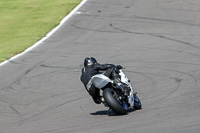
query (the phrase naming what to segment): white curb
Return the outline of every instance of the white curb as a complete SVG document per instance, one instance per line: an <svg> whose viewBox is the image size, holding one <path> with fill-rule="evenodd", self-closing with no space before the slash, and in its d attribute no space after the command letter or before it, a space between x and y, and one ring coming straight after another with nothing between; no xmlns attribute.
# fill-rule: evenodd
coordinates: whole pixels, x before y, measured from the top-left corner
<svg viewBox="0 0 200 133"><path fill-rule="evenodd" d="M26 50L21 53L16 55L5 61L1 63L0 62L0 66L2 66L7 63L25 54L31 50L39 45L53 34L69 19L72 15L74 15L77 10L86 3L87 0L82 0L80 4L76 7L65 17L61 20L60 24L53 29L48 33L47 34L47 35L37 42L30 47L26 49Z"/></svg>

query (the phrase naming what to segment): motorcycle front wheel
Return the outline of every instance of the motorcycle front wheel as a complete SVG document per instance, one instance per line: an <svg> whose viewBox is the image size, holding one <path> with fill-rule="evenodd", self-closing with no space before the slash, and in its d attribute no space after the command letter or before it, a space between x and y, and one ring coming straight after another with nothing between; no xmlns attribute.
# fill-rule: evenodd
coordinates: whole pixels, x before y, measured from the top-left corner
<svg viewBox="0 0 200 133"><path fill-rule="evenodd" d="M137 110L142 108L142 105L139 99L135 93L134 96L134 108Z"/></svg>
<svg viewBox="0 0 200 133"><path fill-rule="evenodd" d="M118 115L123 115L127 114L127 110L124 108L122 104L120 104L120 102L116 99L117 97L116 93L113 89L109 88L105 88L107 89L104 89L103 94L103 96L106 102L111 109Z"/></svg>

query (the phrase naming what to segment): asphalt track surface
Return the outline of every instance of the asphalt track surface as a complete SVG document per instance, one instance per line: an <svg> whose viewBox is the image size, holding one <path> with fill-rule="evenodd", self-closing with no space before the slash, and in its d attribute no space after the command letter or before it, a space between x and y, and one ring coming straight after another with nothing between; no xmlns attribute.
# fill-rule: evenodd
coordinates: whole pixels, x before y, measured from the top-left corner
<svg viewBox="0 0 200 133"><path fill-rule="evenodd" d="M125 133L129 132L138 133L200 133L200 27L200 4L199 0L114 0L88 0L62 27L43 43L26 54L0 67L0 132L3 133L107 133ZM96 105L88 95L79 79L83 60L86 56L93 56L97 58L100 63L109 63L120 64L126 68L124 71L131 81L140 98L143 105L143 109L135 111L130 111L128 115L122 116L117 116L102 105Z"/></svg>

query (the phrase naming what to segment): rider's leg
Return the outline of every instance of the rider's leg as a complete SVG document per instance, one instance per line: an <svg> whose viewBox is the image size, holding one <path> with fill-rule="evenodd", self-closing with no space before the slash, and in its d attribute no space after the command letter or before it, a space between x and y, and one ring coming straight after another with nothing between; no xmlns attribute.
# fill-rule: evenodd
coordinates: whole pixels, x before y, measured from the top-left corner
<svg viewBox="0 0 200 133"><path fill-rule="evenodd" d="M109 68L108 71L107 69L105 73L104 71L104 75L108 77L109 77L109 78L114 80L114 82L120 82L121 76L119 74L119 70L117 68L113 67L111 68Z"/></svg>
<svg viewBox="0 0 200 133"><path fill-rule="evenodd" d="M110 68L108 69L102 74L110 78L111 80L112 78L112 73L114 69L115 68Z"/></svg>
<svg viewBox="0 0 200 133"><path fill-rule="evenodd" d="M89 93L92 97L94 101L96 104L100 104L101 103L100 96L101 98L100 94L100 90L97 88L92 84L88 92L89 92Z"/></svg>
<svg viewBox="0 0 200 133"><path fill-rule="evenodd" d="M112 79L113 79L115 83L117 83L121 82L121 76L119 75L119 71L116 67L112 72Z"/></svg>

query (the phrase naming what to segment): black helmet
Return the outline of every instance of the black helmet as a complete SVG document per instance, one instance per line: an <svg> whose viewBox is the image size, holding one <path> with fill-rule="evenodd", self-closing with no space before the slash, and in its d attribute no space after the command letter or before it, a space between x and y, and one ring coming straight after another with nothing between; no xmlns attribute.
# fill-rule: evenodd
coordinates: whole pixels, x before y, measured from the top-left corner
<svg viewBox="0 0 200 133"><path fill-rule="evenodd" d="M93 57L86 57L84 61L84 67L89 66L90 66L97 63L97 60Z"/></svg>

